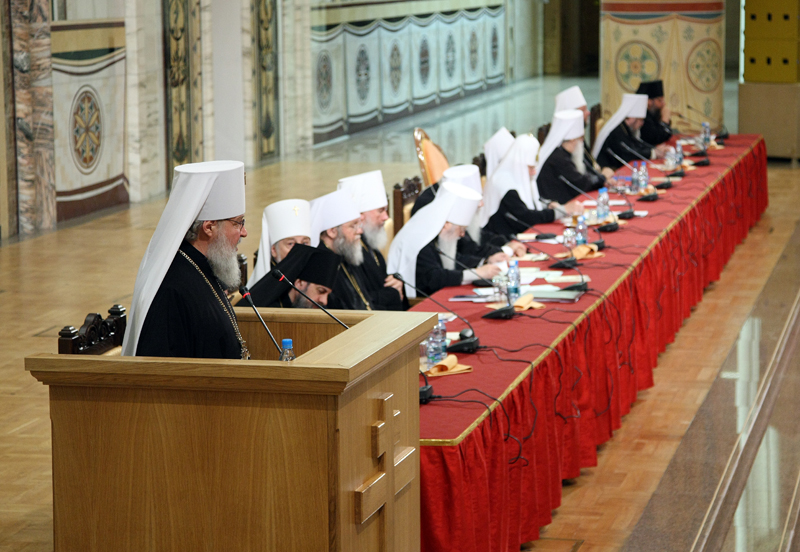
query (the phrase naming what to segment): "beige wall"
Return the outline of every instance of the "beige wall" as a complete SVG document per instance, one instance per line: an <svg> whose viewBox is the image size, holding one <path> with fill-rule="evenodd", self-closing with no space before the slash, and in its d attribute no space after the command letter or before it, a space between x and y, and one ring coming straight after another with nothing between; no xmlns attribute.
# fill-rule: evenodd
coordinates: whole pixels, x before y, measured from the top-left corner
<svg viewBox="0 0 800 552"><path fill-rule="evenodd" d="M562 0L551 0L544 6L543 13L543 74L559 74L561 71L561 24Z"/></svg>
<svg viewBox="0 0 800 552"><path fill-rule="evenodd" d="M540 1L522 0L513 0L507 3L507 21L513 22L514 36L513 52L514 56L514 69L513 80L519 80L541 75L543 67L543 18L544 6Z"/></svg>

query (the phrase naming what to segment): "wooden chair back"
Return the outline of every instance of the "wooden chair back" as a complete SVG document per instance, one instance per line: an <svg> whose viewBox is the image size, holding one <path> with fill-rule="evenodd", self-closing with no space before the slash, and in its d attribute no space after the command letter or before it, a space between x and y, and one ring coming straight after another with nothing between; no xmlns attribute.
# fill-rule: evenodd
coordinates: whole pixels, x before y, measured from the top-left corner
<svg viewBox="0 0 800 552"><path fill-rule="evenodd" d="M396 183L393 188L393 207L392 216L394 235L396 235L410 217L410 213L413 206L423 189L422 182L419 176L404 179L402 184Z"/></svg>
<svg viewBox="0 0 800 552"><path fill-rule="evenodd" d="M546 123L538 128L537 133L537 140L539 141L540 145L543 144L549 132L551 127L551 123Z"/></svg>
<svg viewBox="0 0 800 552"><path fill-rule="evenodd" d="M599 103L591 107L590 112L589 137L589 147L593 147L598 133L604 122L601 104Z"/></svg>
<svg viewBox="0 0 800 552"><path fill-rule="evenodd" d="M476 165L479 169L480 176L485 179L486 175L486 166L487 168L485 154L481 153L472 159L472 164Z"/></svg>
<svg viewBox="0 0 800 552"><path fill-rule="evenodd" d="M91 313L87 315L82 326L78 330L73 326L66 326L59 332L58 347L58 354L77 354L96 355L113 354L118 353L117 349L121 349L127 323L126 310L123 306L116 304L108 311L109 316L105 319L98 313Z"/></svg>
<svg viewBox="0 0 800 552"><path fill-rule="evenodd" d="M445 170L450 167L449 161L440 147L431 140L422 128L415 128L413 132L417 156L422 176L422 181L425 188L435 183L439 182Z"/></svg>

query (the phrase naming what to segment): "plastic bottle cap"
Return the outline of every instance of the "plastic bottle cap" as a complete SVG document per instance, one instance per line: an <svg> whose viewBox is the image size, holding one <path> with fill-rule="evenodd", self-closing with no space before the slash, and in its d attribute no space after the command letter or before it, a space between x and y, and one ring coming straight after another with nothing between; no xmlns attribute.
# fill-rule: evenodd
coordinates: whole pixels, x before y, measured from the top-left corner
<svg viewBox="0 0 800 552"><path fill-rule="evenodd" d="M602 187L598 190L600 194L607 193L608 191L608 189L606 187Z"/></svg>
<svg viewBox="0 0 800 552"><path fill-rule="evenodd" d="M284 338L283 340L282 338L282 348L285 349L292 349L293 347L293 343L292 339L288 338Z"/></svg>
<svg viewBox="0 0 800 552"><path fill-rule="evenodd" d="M584 223L585 221L585 217L583 216L579 216L578 218L578 222L580 223Z"/></svg>
<svg viewBox="0 0 800 552"><path fill-rule="evenodd" d="M510 262L510 266L518 266L518 261L516 260L511 260Z"/></svg>

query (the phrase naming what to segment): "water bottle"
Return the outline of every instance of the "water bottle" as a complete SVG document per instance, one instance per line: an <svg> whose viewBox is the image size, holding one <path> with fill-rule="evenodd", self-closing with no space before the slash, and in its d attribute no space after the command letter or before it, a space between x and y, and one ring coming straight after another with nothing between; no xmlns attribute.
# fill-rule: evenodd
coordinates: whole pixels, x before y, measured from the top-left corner
<svg viewBox="0 0 800 552"><path fill-rule="evenodd" d="M599 194L597 200L597 216L598 222L606 221L604 220L610 215L608 189L605 186L599 189Z"/></svg>
<svg viewBox="0 0 800 552"><path fill-rule="evenodd" d="M517 259L509 261L508 276L509 281L507 289L509 305L513 305L520 296L520 273Z"/></svg>
<svg viewBox="0 0 800 552"><path fill-rule="evenodd" d="M296 359L295 354L293 350L293 340L285 337L282 341L282 351L279 360L284 361L292 361Z"/></svg>
<svg viewBox="0 0 800 552"><path fill-rule="evenodd" d="M447 356L446 347L447 347L446 340L446 326L444 320L439 320L433 331L435 335L436 339L435 339L437 348L436 353L437 362L444 360Z"/></svg>
<svg viewBox="0 0 800 552"><path fill-rule="evenodd" d="M702 122L702 136L703 148L706 149L710 146L711 136L710 126L708 122Z"/></svg>
<svg viewBox="0 0 800 552"><path fill-rule="evenodd" d="M584 244L588 244L588 228L584 216L579 216L576 228L576 241L578 245Z"/></svg>
<svg viewBox="0 0 800 552"><path fill-rule="evenodd" d="M638 163L634 161L632 164L632 169L630 191L633 195L639 192L639 176Z"/></svg>
<svg viewBox="0 0 800 552"><path fill-rule="evenodd" d="M684 160L684 154L682 146L679 140L676 144L676 162L679 168L681 167Z"/></svg>
<svg viewBox="0 0 800 552"><path fill-rule="evenodd" d="M646 190L649 185L650 180L648 167L646 162L642 162L641 164L639 180L639 186L641 190Z"/></svg>

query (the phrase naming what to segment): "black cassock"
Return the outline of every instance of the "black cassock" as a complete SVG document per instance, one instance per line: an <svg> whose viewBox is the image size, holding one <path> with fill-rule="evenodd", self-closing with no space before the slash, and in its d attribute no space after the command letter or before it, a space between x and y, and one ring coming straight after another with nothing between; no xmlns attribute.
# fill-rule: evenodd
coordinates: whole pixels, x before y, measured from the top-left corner
<svg viewBox="0 0 800 552"><path fill-rule="evenodd" d="M609 135L606 139L601 150L597 156L598 163L603 167L609 167L615 170L623 166L618 160L609 153L608 149L612 150L615 154L627 162L642 160L622 145L625 144L646 159L651 159L653 146L636 137L623 120Z"/></svg>
<svg viewBox="0 0 800 552"><path fill-rule="evenodd" d="M661 119L661 111L648 111L643 125L640 132L642 140L650 144L656 145L661 144L669 140L672 136L670 124L664 123Z"/></svg>
<svg viewBox="0 0 800 552"><path fill-rule="evenodd" d="M205 256L184 240L180 247L202 271L202 275L182 254L177 253L151 304L144 322L137 346L136 356L146 356L241 359L241 347L229 315L235 316L224 290L214 274ZM217 296L211 291L213 286Z"/></svg>
<svg viewBox="0 0 800 552"><path fill-rule="evenodd" d="M363 264L353 269L359 274L360 281L364 283L364 290L374 310L391 310L396 311L405 310L409 307L395 288L383 286L387 275L386 262L381 252L373 248L362 238L361 242L364 258ZM347 277L341 274L338 278Z"/></svg>
<svg viewBox="0 0 800 552"><path fill-rule="evenodd" d="M463 276L462 270L458 266L453 270L449 270L443 267L440 255L436 249L438 237L437 237L420 250L417 257L416 268L416 286L422 291L427 294L431 294L445 287L459 286L462 282ZM456 257L460 262L464 262L458 254ZM464 263L471 268L478 266Z"/></svg>
<svg viewBox="0 0 800 552"><path fill-rule="evenodd" d="M362 277L357 268L342 260L340 267L340 271L333 289L328 298L328 308L333 309L360 310L373 310L372 304L370 303L365 283L363 282ZM328 249L321 240L318 247L324 249Z"/></svg>
<svg viewBox="0 0 800 552"><path fill-rule="evenodd" d="M540 197L563 204L578 196L579 192L570 187L558 177L562 176L577 187L586 192L598 189L605 185L605 177L595 171L593 167L588 167L585 173L581 174L575 166L570 153L560 146L551 153L545 162L537 178L536 184L538 188ZM584 166L586 162L584 158Z"/></svg>
<svg viewBox="0 0 800 552"><path fill-rule="evenodd" d="M480 245L467 234L458 241L458 254L466 259L459 258L460 261L472 267L480 265L480 261L502 251L502 246L508 241L505 236L498 235L484 228L481 228ZM439 188L439 183L435 183L424 190L416 200L411 212L411 217L420 209L433 201Z"/></svg>
<svg viewBox="0 0 800 552"><path fill-rule="evenodd" d="M555 221L555 213L552 209L537 210L529 209L520 197L516 190L511 190L505 194L497 211L489 219L485 227L489 232L511 238L515 237L517 233L524 232L532 226L539 224L549 223Z"/></svg>

